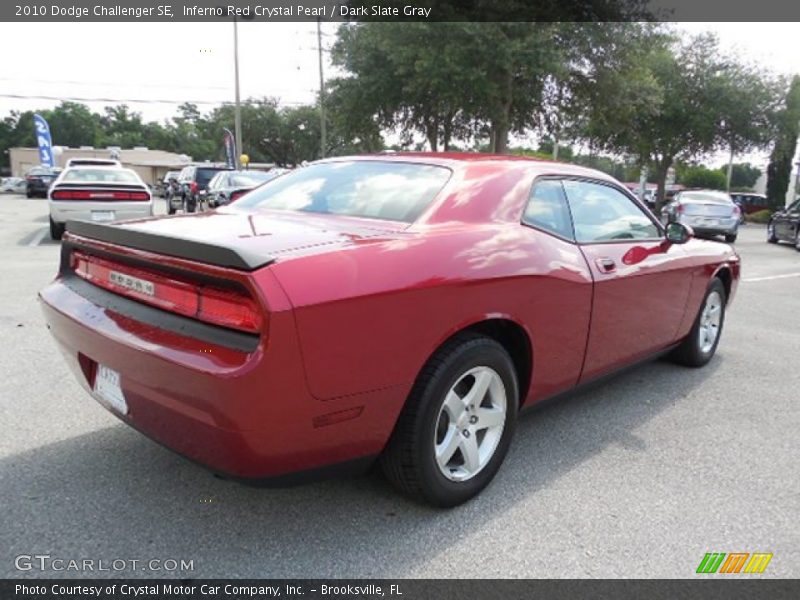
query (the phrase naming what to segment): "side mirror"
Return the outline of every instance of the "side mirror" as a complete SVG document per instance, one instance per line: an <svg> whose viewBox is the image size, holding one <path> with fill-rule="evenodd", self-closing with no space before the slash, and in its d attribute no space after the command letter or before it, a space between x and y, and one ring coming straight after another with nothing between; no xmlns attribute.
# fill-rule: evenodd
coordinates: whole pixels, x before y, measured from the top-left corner
<svg viewBox="0 0 800 600"><path fill-rule="evenodd" d="M691 228L683 223L673 221L666 224L666 240L674 244L683 244L687 242L692 238L694 234Z"/></svg>

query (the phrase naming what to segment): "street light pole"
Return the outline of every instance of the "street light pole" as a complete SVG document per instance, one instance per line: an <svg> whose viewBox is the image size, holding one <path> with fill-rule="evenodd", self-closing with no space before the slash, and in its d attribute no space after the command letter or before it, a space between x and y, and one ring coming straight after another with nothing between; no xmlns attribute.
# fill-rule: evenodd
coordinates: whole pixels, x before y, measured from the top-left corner
<svg viewBox="0 0 800 600"><path fill-rule="evenodd" d="M320 155L324 159L326 155L326 124L324 99L325 95L323 65L323 53L321 27L321 21L318 17L317 22L318 59L319 65L319 78L320 96L319 100L321 125Z"/></svg>
<svg viewBox="0 0 800 600"><path fill-rule="evenodd" d="M240 157L242 154L242 138L241 115L240 95L239 72L238 43L238 24L235 15L233 20L234 30L234 60L235 82L235 163L237 168L241 168L240 161Z"/></svg>

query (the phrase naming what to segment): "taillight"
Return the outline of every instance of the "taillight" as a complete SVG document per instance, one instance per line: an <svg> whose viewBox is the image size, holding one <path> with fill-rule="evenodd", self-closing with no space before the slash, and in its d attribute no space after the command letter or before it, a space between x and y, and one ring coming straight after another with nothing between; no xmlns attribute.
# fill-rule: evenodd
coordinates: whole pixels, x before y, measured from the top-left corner
<svg viewBox="0 0 800 600"><path fill-rule="evenodd" d="M128 191L100 191L78 190L56 190L51 195L52 199L57 200L117 200L146 201L150 199L148 192Z"/></svg>
<svg viewBox="0 0 800 600"><path fill-rule="evenodd" d="M246 193L246 191L242 190L238 190L233 192L232 192L230 196L230 201L232 202L240 197Z"/></svg>
<svg viewBox="0 0 800 600"><path fill-rule="evenodd" d="M741 209L738 205L734 204L733 211L733 215L735 216L739 216L741 213Z"/></svg>
<svg viewBox="0 0 800 600"><path fill-rule="evenodd" d="M196 194L198 189L198 186L196 182L191 182L190 185L190 191L192 194Z"/></svg>
<svg viewBox="0 0 800 600"><path fill-rule="evenodd" d="M179 279L147 269L143 269L117 263L79 252L72 252L71 267L78 276L100 287L162 309L223 327L256 333L261 329L261 314L255 301L243 291L212 286Z"/></svg>
<svg viewBox="0 0 800 600"><path fill-rule="evenodd" d="M684 212L684 205L678 203L676 207L676 212L679 214L683 214Z"/></svg>

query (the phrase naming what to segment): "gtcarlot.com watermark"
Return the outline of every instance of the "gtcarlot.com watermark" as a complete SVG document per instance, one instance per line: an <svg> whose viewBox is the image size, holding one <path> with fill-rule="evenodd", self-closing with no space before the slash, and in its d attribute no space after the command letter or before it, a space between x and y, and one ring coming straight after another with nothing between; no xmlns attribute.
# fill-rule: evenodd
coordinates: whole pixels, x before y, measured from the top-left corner
<svg viewBox="0 0 800 600"><path fill-rule="evenodd" d="M22 554L15 557L14 564L18 571L63 572L80 572L84 573L99 572L123 572L127 571L164 572L189 572L194 571L194 560L163 558L137 559L133 558L73 558L54 556L47 554Z"/></svg>

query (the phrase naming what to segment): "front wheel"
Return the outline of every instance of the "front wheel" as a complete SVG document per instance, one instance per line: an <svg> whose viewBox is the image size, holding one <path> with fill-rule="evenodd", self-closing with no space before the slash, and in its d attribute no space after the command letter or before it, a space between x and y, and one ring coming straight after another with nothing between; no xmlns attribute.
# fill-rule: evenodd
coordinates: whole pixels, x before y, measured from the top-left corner
<svg viewBox="0 0 800 600"><path fill-rule="evenodd" d="M731 244L735 243L737 239L738 235L737 233L732 233L734 234L726 234L725 237L725 242Z"/></svg>
<svg viewBox="0 0 800 600"><path fill-rule="evenodd" d="M708 363L714 355L718 346L724 322L726 303L726 294L724 286L721 280L715 277L710 284L694 324L687 338L672 352L671 357L677 363L692 367L701 367Z"/></svg>
<svg viewBox="0 0 800 600"><path fill-rule="evenodd" d="M767 226L767 242L774 244L778 242L778 239L775 232L775 228L774 224L771 220Z"/></svg>
<svg viewBox="0 0 800 600"><path fill-rule="evenodd" d="M505 349L493 339L471 334L465 334L456 337L440 349L428 362L417 379L389 442L381 457L381 465L388 479L402 492L417 499L439 507L452 507L467 501L488 485L499 469L506 455L515 427L519 395L517 378L512 361Z"/></svg>

